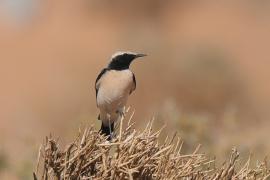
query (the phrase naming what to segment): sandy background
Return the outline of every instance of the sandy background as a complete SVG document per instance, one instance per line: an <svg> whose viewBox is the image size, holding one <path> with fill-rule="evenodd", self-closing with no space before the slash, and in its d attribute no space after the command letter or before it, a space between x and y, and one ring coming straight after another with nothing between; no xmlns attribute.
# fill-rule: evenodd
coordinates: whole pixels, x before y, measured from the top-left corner
<svg viewBox="0 0 270 180"><path fill-rule="evenodd" d="M203 144L203 150L210 155L214 154L222 160L234 145L244 154L248 154L251 150L256 158L261 159L270 152L269 130L270 84L270 4L266 1L229 1L225 2L203 1L164 1L158 0L140 1L120 0L116 1L84 0L73 1L69 0L48 1L36 0L2 0L0 4L0 120L0 179L29 179L36 161L37 152L40 144L49 133L59 136L64 143L73 138L79 126L93 124L99 129L100 123L96 119L98 113L95 102L94 81L100 70L107 65L110 55L119 50L130 50L150 55L142 61L134 62L131 67L137 78L137 89L129 100L130 109L135 111L134 119L138 128L143 127L145 123L153 117L156 119L156 129L167 123L166 133L172 134L175 129L186 141L186 151L192 149L199 143Z"/></svg>

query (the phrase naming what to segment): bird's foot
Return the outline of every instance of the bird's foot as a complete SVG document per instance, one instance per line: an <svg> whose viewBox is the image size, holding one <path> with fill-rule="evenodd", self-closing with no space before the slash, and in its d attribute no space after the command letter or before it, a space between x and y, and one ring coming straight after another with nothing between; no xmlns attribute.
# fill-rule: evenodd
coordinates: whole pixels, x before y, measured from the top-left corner
<svg viewBox="0 0 270 180"><path fill-rule="evenodd" d="M126 115L126 108L124 107L119 109L115 112L121 116L119 117L124 117L125 119Z"/></svg>
<svg viewBox="0 0 270 180"><path fill-rule="evenodd" d="M125 111L121 111L117 110L116 113L120 115L121 117L125 117L126 113L125 115Z"/></svg>

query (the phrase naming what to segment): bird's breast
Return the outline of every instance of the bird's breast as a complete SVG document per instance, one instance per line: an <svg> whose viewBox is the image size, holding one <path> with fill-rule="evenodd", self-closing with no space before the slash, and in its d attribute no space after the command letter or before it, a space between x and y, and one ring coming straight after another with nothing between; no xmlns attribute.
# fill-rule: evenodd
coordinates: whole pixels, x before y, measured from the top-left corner
<svg viewBox="0 0 270 180"><path fill-rule="evenodd" d="M102 79L100 81L99 92L98 90L97 101L98 105L110 104L115 103L122 104L126 103L127 98L134 84L133 79L133 75L131 71L129 70L115 71L117 70L110 70L110 71L106 73Z"/></svg>

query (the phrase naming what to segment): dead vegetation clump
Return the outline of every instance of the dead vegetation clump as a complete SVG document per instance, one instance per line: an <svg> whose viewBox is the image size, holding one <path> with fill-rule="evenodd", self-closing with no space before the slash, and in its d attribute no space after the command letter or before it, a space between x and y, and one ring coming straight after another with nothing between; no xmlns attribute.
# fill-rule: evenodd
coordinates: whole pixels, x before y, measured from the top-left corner
<svg viewBox="0 0 270 180"><path fill-rule="evenodd" d="M261 163L255 168L251 169L249 165L250 159L241 168L239 161L239 153L234 149L228 162L223 164L221 168L216 168L214 164L214 160L208 159L206 155L199 152L200 145L191 154L182 154L181 151L183 141L175 135L171 138L167 138L163 143L158 142L159 136L162 131L152 132L152 122L148 123L143 132L137 132L129 121L126 129L122 130L122 119L120 123L119 134L110 142L96 130L92 127L85 129L83 133L79 133L78 137L64 149L61 149L57 141L51 136L46 138L45 142L40 149L36 172L34 174L34 179L40 179L44 180L51 179L79 179L83 180L90 179L214 179L267 179L270 173L266 162Z"/></svg>

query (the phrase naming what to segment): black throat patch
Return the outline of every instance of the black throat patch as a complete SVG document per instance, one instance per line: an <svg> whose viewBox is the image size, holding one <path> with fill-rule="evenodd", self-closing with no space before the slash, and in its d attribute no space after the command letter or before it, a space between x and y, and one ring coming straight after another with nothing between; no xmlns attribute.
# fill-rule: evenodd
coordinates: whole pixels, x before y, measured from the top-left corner
<svg viewBox="0 0 270 180"><path fill-rule="evenodd" d="M137 56L133 54L129 54L126 53L119 55L113 58L108 66L109 69L118 70L122 70L129 69L129 67L131 63L136 57Z"/></svg>

